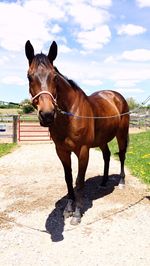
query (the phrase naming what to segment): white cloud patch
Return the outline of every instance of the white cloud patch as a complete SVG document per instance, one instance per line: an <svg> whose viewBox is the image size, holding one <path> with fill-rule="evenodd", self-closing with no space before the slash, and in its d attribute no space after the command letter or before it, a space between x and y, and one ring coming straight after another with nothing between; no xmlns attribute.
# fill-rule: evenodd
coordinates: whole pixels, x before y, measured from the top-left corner
<svg viewBox="0 0 150 266"><path fill-rule="evenodd" d="M1 81L3 84L12 85L17 85L22 86L26 84L26 82L24 80L17 76L6 76L8 77L3 77Z"/></svg>
<svg viewBox="0 0 150 266"><path fill-rule="evenodd" d="M131 63L133 64L123 65L118 66L113 70L115 71L111 71L109 78L119 85L125 85L125 81L126 82L126 86L131 84L131 82L133 87L133 85L135 86L136 84L146 80L150 80L150 73L148 64L147 66L139 64L135 64ZM122 82L122 84L120 83L118 82Z"/></svg>
<svg viewBox="0 0 150 266"><path fill-rule="evenodd" d="M111 33L109 27L107 25L103 25L98 27L93 30L87 31L82 31L77 34L77 38L78 42L82 45L84 49L89 50L95 50L100 49L102 48L104 44L106 44L110 41L111 37Z"/></svg>
<svg viewBox="0 0 150 266"><path fill-rule="evenodd" d="M121 58L126 60L133 61L138 61L143 62L150 61L150 50L144 49L136 49L134 50L126 51L125 50L121 56Z"/></svg>
<svg viewBox="0 0 150 266"><path fill-rule="evenodd" d="M105 58L104 63L109 63L113 64L117 62L115 57L113 56L107 56L109 57Z"/></svg>
<svg viewBox="0 0 150 266"><path fill-rule="evenodd" d="M87 85L94 86L102 85L103 82L101 80L95 79L84 79L86 80L82 80L82 83Z"/></svg>
<svg viewBox="0 0 150 266"><path fill-rule="evenodd" d="M111 0L99 1L94 0L89 3L83 0L77 1L64 0L60 1L48 0L43 0L41 5L41 0L28 0L24 1L19 1L11 3L4 2L0 3L0 47L10 51L19 52L23 50L25 43L29 38L37 51L44 49L44 45L49 40L53 40L55 39L60 40L66 36L61 35L62 30L61 26L61 22L66 23L71 18L72 29L71 32L72 38L77 37L76 41L80 43L85 50L92 50L100 48L110 40L111 34L109 27L105 24L110 21L110 14L107 9L111 6L112 2ZM9 17L9 23L7 22Z"/></svg>
<svg viewBox="0 0 150 266"><path fill-rule="evenodd" d="M140 94L144 92L144 90L143 89L130 86L131 87L126 87L122 88L124 87L118 88L115 89L115 90L123 94L129 95L133 97L134 96L136 96L136 94Z"/></svg>
<svg viewBox="0 0 150 266"><path fill-rule="evenodd" d="M0 65L4 65L5 63L9 61L8 57L4 55L0 57Z"/></svg>
<svg viewBox="0 0 150 266"><path fill-rule="evenodd" d="M52 27L51 31L52 35L54 33L55 34L56 33L60 33L62 29L58 24L56 24Z"/></svg>
<svg viewBox="0 0 150 266"><path fill-rule="evenodd" d="M74 23L79 27L81 28L76 28L76 31L74 28L74 36L76 37L76 41L81 45L83 49L82 54L86 54L95 50L101 49L102 47L110 41L111 37L111 32L108 25L105 23L109 22L110 18L110 13L104 8L109 8L113 2L109 0L103 1L98 1L92 0L89 5L87 2L79 1L73 2L73 3L70 7L70 14L73 18Z"/></svg>
<svg viewBox="0 0 150 266"><path fill-rule="evenodd" d="M0 3L0 46L5 49L13 51L20 51L23 49L25 41L31 38L36 44L37 49L41 49L46 41L53 39L52 33L49 31L48 22L55 18L56 19L61 19L65 17L65 13L59 8L55 5L51 4L48 0L43 0L41 6L41 1L30 0L25 2L22 6L19 1L15 3ZM53 29L55 33L59 32L60 30L57 25ZM8 20L9 17L9 22Z"/></svg>
<svg viewBox="0 0 150 266"><path fill-rule="evenodd" d="M109 14L106 10L94 7L87 4L80 3L76 2L75 4L75 2L70 6L69 10L70 14L73 18L75 22L76 23L80 25L81 29L86 30L91 30L98 26L99 25L103 24L109 21L110 16Z"/></svg>
<svg viewBox="0 0 150 266"><path fill-rule="evenodd" d="M114 86L119 87L132 87L137 86L135 85L141 81L139 80L135 79L137 80L131 79L124 79L120 80L117 80L114 85Z"/></svg>
<svg viewBox="0 0 150 266"><path fill-rule="evenodd" d="M68 53L72 52L72 49L67 46L63 44L61 45L59 45L59 52L62 53Z"/></svg>
<svg viewBox="0 0 150 266"><path fill-rule="evenodd" d="M53 20L61 19L65 19L65 14L63 8L60 7L62 6L57 5L57 2L55 1L42 0L42 4L41 5L41 0L26 0L24 6L23 6L27 12L31 12L33 14L35 13L42 17L46 20L51 19L49 20L55 19Z"/></svg>
<svg viewBox="0 0 150 266"><path fill-rule="evenodd" d="M142 8L146 7L150 7L150 0L136 0L139 7Z"/></svg>
<svg viewBox="0 0 150 266"><path fill-rule="evenodd" d="M146 32L146 28L143 27L138 25L130 24L124 24L119 27L118 28L118 32L117 30L118 35L124 35L124 34L132 36L140 34L144 34L142 33Z"/></svg>
<svg viewBox="0 0 150 266"><path fill-rule="evenodd" d="M120 60L121 61L130 61L142 63L143 62L150 62L150 50L146 49L136 49L134 50L130 50L124 51L122 54L118 55L120 54L113 56L109 56L105 58L104 63L107 64L107 63L118 64Z"/></svg>
<svg viewBox="0 0 150 266"><path fill-rule="evenodd" d="M100 0L92 0L92 5L99 7L105 8L109 8L112 4L112 0L102 0L104 1Z"/></svg>

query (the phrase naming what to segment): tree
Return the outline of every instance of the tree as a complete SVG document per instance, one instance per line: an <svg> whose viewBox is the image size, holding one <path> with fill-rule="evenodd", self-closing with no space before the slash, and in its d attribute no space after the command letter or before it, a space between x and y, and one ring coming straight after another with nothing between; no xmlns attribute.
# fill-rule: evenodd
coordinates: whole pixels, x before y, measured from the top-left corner
<svg viewBox="0 0 150 266"><path fill-rule="evenodd" d="M130 97L126 99L127 102L129 106L129 109L132 110L138 107L139 105L135 100L133 97Z"/></svg>
<svg viewBox="0 0 150 266"><path fill-rule="evenodd" d="M27 99L23 100L20 104L21 104L23 113L28 114L28 113L32 113L35 109L32 105L32 104L29 99Z"/></svg>

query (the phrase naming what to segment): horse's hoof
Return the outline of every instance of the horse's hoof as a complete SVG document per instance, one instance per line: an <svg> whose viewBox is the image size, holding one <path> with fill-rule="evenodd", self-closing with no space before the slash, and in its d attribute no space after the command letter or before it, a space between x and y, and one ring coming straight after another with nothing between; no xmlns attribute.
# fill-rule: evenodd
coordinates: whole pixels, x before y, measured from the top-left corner
<svg viewBox="0 0 150 266"><path fill-rule="evenodd" d="M124 189L125 187L125 182L124 178L121 178L119 184L119 189Z"/></svg>
<svg viewBox="0 0 150 266"><path fill-rule="evenodd" d="M119 183L119 187L118 185L119 189L125 189L125 184Z"/></svg>
<svg viewBox="0 0 150 266"><path fill-rule="evenodd" d="M70 222L70 224L75 226L78 225L81 221L81 217L77 217L73 216Z"/></svg>
<svg viewBox="0 0 150 266"><path fill-rule="evenodd" d="M64 219L66 219L72 216L73 214L73 200L72 199L68 199L68 201L63 213Z"/></svg>
<svg viewBox="0 0 150 266"><path fill-rule="evenodd" d="M73 212L71 211L64 211L63 214L64 219L66 219L72 216L73 216Z"/></svg>

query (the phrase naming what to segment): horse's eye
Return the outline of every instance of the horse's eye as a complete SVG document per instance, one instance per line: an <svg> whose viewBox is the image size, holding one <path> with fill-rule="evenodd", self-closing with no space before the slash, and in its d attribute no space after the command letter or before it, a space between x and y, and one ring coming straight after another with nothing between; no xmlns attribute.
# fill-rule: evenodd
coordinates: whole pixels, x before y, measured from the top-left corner
<svg viewBox="0 0 150 266"><path fill-rule="evenodd" d="M53 79L56 83L58 79L57 74L55 74Z"/></svg>
<svg viewBox="0 0 150 266"><path fill-rule="evenodd" d="M32 76L30 75L28 75L28 78L29 82L32 82L33 80Z"/></svg>

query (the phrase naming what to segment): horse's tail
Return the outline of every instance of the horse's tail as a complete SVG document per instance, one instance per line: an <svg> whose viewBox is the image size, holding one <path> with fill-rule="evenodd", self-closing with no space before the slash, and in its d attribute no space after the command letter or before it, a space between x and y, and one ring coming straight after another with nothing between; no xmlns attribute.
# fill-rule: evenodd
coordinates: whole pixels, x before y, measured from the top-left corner
<svg viewBox="0 0 150 266"><path fill-rule="evenodd" d="M129 124L130 118L129 111L129 107L127 102L121 94L117 93L118 98L119 98L121 103L120 105L116 104L121 116L120 117L120 124L116 135L119 146L119 150L121 150L125 152L126 153L128 145L129 145Z"/></svg>

